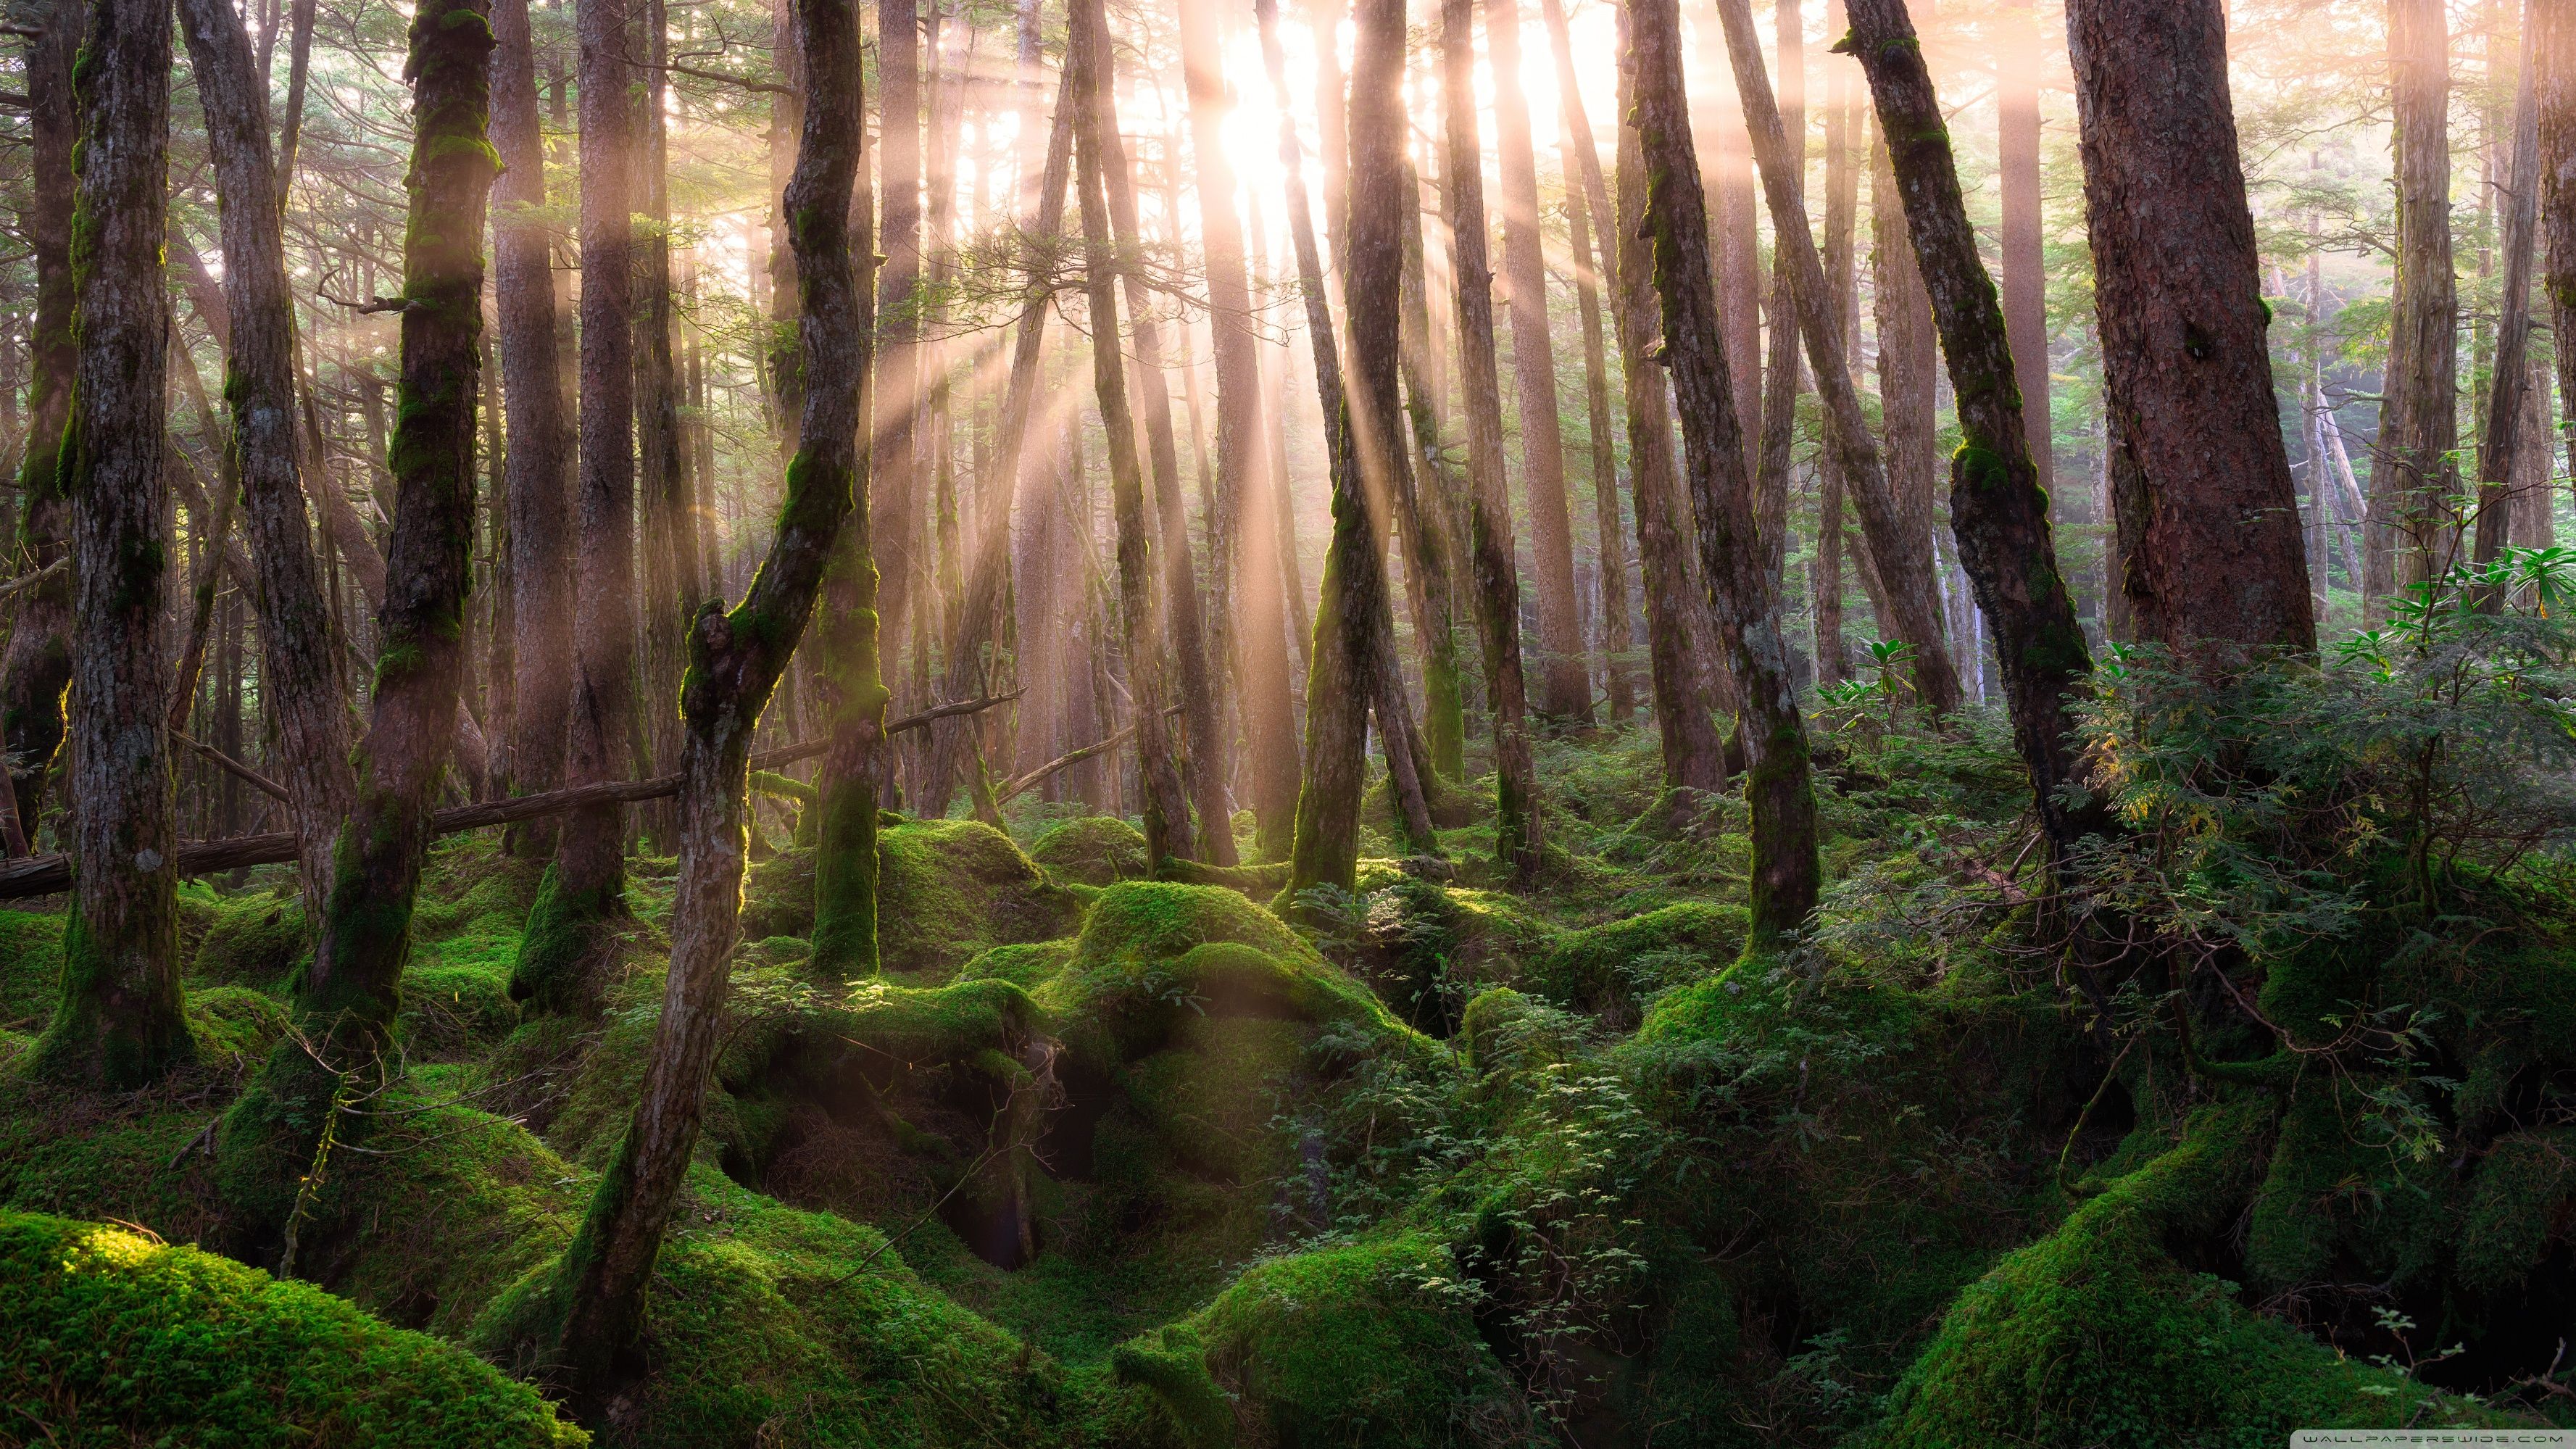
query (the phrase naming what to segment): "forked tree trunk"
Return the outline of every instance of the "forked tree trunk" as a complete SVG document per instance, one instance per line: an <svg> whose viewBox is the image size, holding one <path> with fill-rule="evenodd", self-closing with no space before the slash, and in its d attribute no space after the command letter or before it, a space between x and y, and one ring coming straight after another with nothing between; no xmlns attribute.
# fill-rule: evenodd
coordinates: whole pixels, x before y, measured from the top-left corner
<svg viewBox="0 0 2576 1449"><path fill-rule="evenodd" d="M1441 40L1447 183L1462 397L1466 417L1470 539L1476 617L1493 726L1497 808L1497 859L1508 862L1517 881L1528 882L1540 866L1542 843L1520 642L1519 589L1511 515L1503 478L1503 436L1473 71L1472 0L1442 0Z"/></svg>
<svg viewBox="0 0 2576 1449"><path fill-rule="evenodd" d="M1791 272L1787 292L1824 407L1827 441L1843 474L1879 573L1896 635L1913 648L1912 683L1923 704L1937 716L1959 705L1959 681L1943 639L1933 557L1928 551L1912 552L1883 467L1831 327L1829 293L1803 205L1795 157L1763 67L1748 0L1717 0L1766 197L1779 239L1775 264ZM1743 691L1748 700L1754 692L1748 681Z"/></svg>
<svg viewBox="0 0 2576 1449"><path fill-rule="evenodd" d="M1964 440L1952 463L1951 514L1959 555L1984 615L1992 623L2017 748L2029 772L2037 817L2059 853L2107 822L2099 803L2071 808L2060 798L2061 787L2082 784L2066 697L2090 675L2089 649L2055 556L2046 495L2039 485L2004 315L1978 252L1939 104L1902 0L1847 0L1852 26L1847 47L1866 68L1904 204L1909 237L1931 299L1958 404Z"/></svg>
<svg viewBox="0 0 2576 1449"><path fill-rule="evenodd" d="M175 858L178 842L166 724L171 679L163 619L171 544L164 456L168 307L162 271L172 59L170 10L155 0L100 0L92 7L79 70L80 170L70 228L77 247L75 392L62 469L73 563L71 627L81 644L71 659L69 737L73 897L64 932L60 998L29 1065L37 1074L97 1091L139 1087L194 1055L179 988Z"/></svg>
<svg viewBox="0 0 2576 1449"><path fill-rule="evenodd" d="M1742 440L1719 323L1708 241L1707 219L1684 94L1679 13L1675 0L1631 0L1635 103L1630 113L1651 182L1646 225L1652 236L1667 358L1676 392L1688 487L1699 527L1699 551L1721 639L1738 683L1753 855L1749 890L1754 940L1767 945L1800 928L1815 908L1819 887L1815 805L1804 719L1798 705L1777 603L1759 560ZM1758 146L1766 114L1776 142L1778 114L1764 104L1752 117ZM1818 359L1820 371L1835 365L1828 355Z"/></svg>
<svg viewBox="0 0 2576 1449"><path fill-rule="evenodd" d="M2099 0L2071 0L2069 19L2109 416L2122 573L2139 637L2192 653L2313 652L2315 636L2292 484L2274 398L2253 230L2230 105L2221 0L2179 0L2146 9ZM2451 407L2447 381L2436 391L2446 421Z"/></svg>
<svg viewBox="0 0 2576 1449"><path fill-rule="evenodd" d="M1532 529L1541 636L1541 708L1549 717L1589 725L1594 718L1573 575L1570 507L1567 496L1553 346L1547 313L1543 243L1530 124L1520 77L1519 0L1485 0L1488 53L1493 77L1499 184L1504 226L1503 269L1512 334L1526 500Z"/></svg>
<svg viewBox="0 0 2576 1449"><path fill-rule="evenodd" d="M390 1083L388 1063L422 862L432 832L430 817L455 744L474 524L485 206L497 170L485 134L492 35L482 0L465 0L455 11L422 10L412 26L407 73L414 83L414 139L408 176L397 423L389 445L394 514L365 768L335 846L329 904L295 997L297 1031L279 1046L230 1119L225 1145L231 1191L263 1228L283 1228L286 1272L294 1268L298 1233L330 1171L321 1143L353 1144L369 1123L365 1103Z"/></svg>
<svg viewBox="0 0 2576 1449"><path fill-rule="evenodd" d="M1115 126L1113 64L1102 0L1089 0L1074 11L1068 63L1081 74L1070 88L1076 108L1076 185L1081 208L1094 382L1110 465L1120 609L1135 723L1140 796L1149 859L1157 868L1166 858L1191 859L1195 854L1189 801L1172 748L1164 713L1166 657L1153 596L1148 519L1119 337L1116 285L1119 269L1114 257L1106 173L1113 160L1109 142Z"/></svg>
<svg viewBox="0 0 2576 1449"><path fill-rule="evenodd" d="M869 349L845 231L859 131L859 40L853 7L831 0L798 0L803 46L815 84L786 201L801 293L802 437L770 552L742 603L728 613L709 603L692 621L690 681L683 695L681 854L671 918L671 966L651 1056L629 1126L593 1196L583 1227L515 1328L541 1348L586 1405L598 1405L640 1368L633 1351L644 1322L646 1289L699 1135L709 1070L721 1040L744 866L749 743L805 626L836 537L853 510L861 390Z"/></svg>
<svg viewBox="0 0 2576 1449"><path fill-rule="evenodd" d="M342 691L299 470L294 371L295 324L285 263L277 179L271 160L264 80L255 68L249 36L231 6L219 0L183 0L181 18L207 129L221 208L231 438L258 584L263 696L277 733L272 766L289 792L293 826L299 837L299 877L309 922L322 922L331 884L331 844L356 793Z"/></svg>

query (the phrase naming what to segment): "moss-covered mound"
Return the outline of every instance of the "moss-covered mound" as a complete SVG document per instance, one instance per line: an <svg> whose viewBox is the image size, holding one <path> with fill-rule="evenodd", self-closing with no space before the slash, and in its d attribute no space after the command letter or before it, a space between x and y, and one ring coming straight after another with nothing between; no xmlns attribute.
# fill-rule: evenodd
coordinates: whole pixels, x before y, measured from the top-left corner
<svg viewBox="0 0 2576 1449"><path fill-rule="evenodd" d="M1053 882L1004 833L973 820L904 821L880 829L878 941L882 970L944 977L990 947L1047 940L1070 931L1080 911L1079 899ZM789 850L751 870L741 928L745 939L809 935L814 919L814 860L811 848Z"/></svg>
<svg viewBox="0 0 2576 1449"><path fill-rule="evenodd" d="M536 1394L450 1343L388 1327L339 1298L303 1283L286 1281L191 1247L168 1245L123 1229L25 1213L0 1212L0 1384L10 1439L70 1446L164 1443L210 1446L444 1446L579 1445L589 1440Z"/></svg>
<svg viewBox="0 0 2576 1449"><path fill-rule="evenodd" d="M0 1030L27 1033L41 1029L50 1014L59 989L63 916L5 909L0 912Z"/></svg>
<svg viewBox="0 0 2576 1449"><path fill-rule="evenodd" d="M1104 887L1121 880L1141 879L1151 874L1146 841L1141 831L1115 816L1090 814L1062 822L1039 835L1030 848L1031 859L1065 881Z"/></svg>
<svg viewBox="0 0 2576 1449"><path fill-rule="evenodd" d="M1572 932L1529 962L1519 981L1521 989L1575 1009L1634 1021L1638 1001L1701 978L1732 962L1745 941L1749 917L1742 907L1692 901Z"/></svg>

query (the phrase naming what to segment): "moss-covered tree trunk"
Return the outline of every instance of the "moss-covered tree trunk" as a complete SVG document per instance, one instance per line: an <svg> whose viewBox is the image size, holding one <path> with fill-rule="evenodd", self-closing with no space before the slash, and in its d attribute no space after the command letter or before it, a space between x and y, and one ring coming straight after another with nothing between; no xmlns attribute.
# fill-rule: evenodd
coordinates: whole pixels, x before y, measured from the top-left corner
<svg viewBox="0 0 2576 1449"><path fill-rule="evenodd" d="M430 817L455 744L474 524L485 206L498 166L485 134L491 33L483 0L467 0L450 10L424 7L412 27L406 73L413 85L414 117L402 293L390 305L402 318L397 416L388 456L395 492L370 732L360 755L356 793L334 846L332 887L313 955L296 987L297 1032L280 1045L226 1126L227 1190L262 1230L284 1230L285 1270L293 1270L299 1230L328 1178L327 1152L358 1135L368 1121L362 1103L383 1089Z"/></svg>
<svg viewBox="0 0 2576 1449"><path fill-rule="evenodd" d="M1520 639L1519 588L1512 520L1503 477L1503 438L1477 114L1473 83L1473 0L1443 0L1441 34L1445 161L1460 360L1460 385L1466 420L1469 526L1476 617L1493 726L1497 806L1497 858L1510 863L1516 878L1527 882L1539 867L1542 845Z"/></svg>
<svg viewBox="0 0 2576 1449"><path fill-rule="evenodd" d="M2139 637L2202 654L2315 650L2315 636L2295 499L2272 383L2256 245L2229 97L2224 18L2219 0L2180 0L2150 8L2074 0L2069 21L2106 387L2123 582ZM2431 390L2441 420L2412 456L2433 461L2430 443L2451 444L2450 313L2438 307L2441 358ZM2450 287L2446 243L2437 291Z"/></svg>
<svg viewBox="0 0 2576 1449"><path fill-rule="evenodd" d="M1657 356L1661 333L1655 289L1653 242L1644 229L1649 187L1636 129L1622 124L1619 135L1617 224L1610 234L1619 238L1619 262L1612 276L1625 397L1631 480L1648 632L1649 674L1672 824L1685 826L1697 818L1705 798L1723 790L1728 770L1707 674L1700 665L1708 612L1689 556L1694 532L1675 466L1672 416L1665 374ZM1623 117L1633 109L1633 67L1621 67L1618 110ZM1627 10L1620 10L1622 52L1629 52Z"/></svg>
<svg viewBox="0 0 2576 1449"><path fill-rule="evenodd" d="M1105 16L1097 0L1072 11L1068 64L1079 77L1069 85L1075 109L1076 181L1083 229L1085 286L1090 315L1093 384L1104 430L1111 478L1118 595L1134 716L1140 799L1151 862L1196 858L1190 807L1164 714L1166 653L1157 624L1143 474L1136 448L1118 327L1117 277L1106 172L1115 161L1108 142L1115 128L1113 66Z"/></svg>
<svg viewBox="0 0 2576 1449"><path fill-rule="evenodd" d="M51 0L27 52L30 204L24 218L37 283L28 339L30 365L26 445L19 470L20 509L16 542L26 570L41 570L67 557L69 510L58 476L77 362L73 338L72 218L75 204L74 156L79 127L73 75L87 12L83 0ZM33 587L20 602L0 667L0 745L4 745L16 812L26 839L35 839L46 779L63 738L63 695L70 676L71 579L59 574Z"/></svg>
<svg viewBox="0 0 2576 1449"><path fill-rule="evenodd" d="M80 120L79 172L71 229L76 265L74 399L60 475L68 503L74 632L68 736L74 893L63 941L62 992L34 1058L35 1071L86 1087L115 1090L142 1085L193 1053L178 986L175 854L178 843L166 722L171 679L163 619L170 555L164 416L169 318L161 261L166 213L171 45L169 9L150 0L101 0L92 9L76 80Z"/></svg>
<svg viewBox="0 0 2576 1449"><path fill-rule="evenodd" d="M529 0L495 0L491 138L505 169L494 190L493 284L506 436L503 512L508 548L514 706L509 730L510 782L522 792L539 793L562 785L571 680L573 593L569 537L574 517L557 343L557 300L543 211L546 202L544 145L539 121ZM550 818L513 827L506 838L512 852L534 860L552 857L558 825Z"/></svg>
<svg viewBox="0 0 2576 1449"><path fill-rule="evenodd" d="M1960 699L1958 678L1945 642L1928 534L1911 549L1877 446L1871 436L1830 320L1830 294L1803 203L1801 152L1794 150L1764 69L1748 0L1716 0L1760 173L1763 190L1778 237L1775 265L1788 271L1789 283L1774 294L1786 296L1824 407L1827 446L1833 451L1879 572L1895 634L1912 647L1911 682L1921 701L1937 715L1955 709Z"/></svg>
<svg viewBox="0 0 2576 1449"><path fill-rule="evenodd" d="M637 110L628 92L634 77L628 0L575 0L580 160L579 394L571 688L567 715L565 784L580 785L625 778L632 768L636 631L633 294L635 249L632 148ZM510 993L536 1010L586 1013L597 1009L617 923L625 916L625 808L608 803L569 812L560 826L554 859L531 911Z"/></svg>
<svg viewBox="0 0 2576 1449"><path fill-rule="evenodd" d="M264 704L278 734L272 764L289 794L308 921L322 921L331 889L331 845L357 788L349 757L347 714L299 470L294 373L295 324L284 254L280 198L271 154L265 91L248 33L233 8L217 0L185 0L179 9L205 122L221 207L228 361L225 393L232 417L231 441L257 576Z"/></svg>
<svg viewBox="0 0 2576 1449"><path fill-rule="evenodd" d="M1673 381L1684 451L1684 472L1698 527L1699 554L1721 642L1738 684L1752 842L1750 898L1754 939L1768 942L1800 927L1816 905L1819 883L1815 809L1805 722L1798 705L1777 603L1759 555L1739 421L1718 317L1707 218L1685 98L1679 17L1676 0L1634 0L1630 8L1635 94L1631 115L1649 183L1646 228L1653 236L1656 283L1661 297L1665 356ZM1767 109L1753 117L1758 143L1765 114L1776 134L1778 113Z"/></svg>
<svg viewBox="0 0 2576 1449"><path fill-rule="evenodd" d="M1408 601L1413 610L1425 692L1423 729L1432 767L1441 778L1463 783L1466 722L1458 650L1457 600L1459 491L1446 453L1445 384L1439 365L1441 349L1432 332L1421 208L1418 204L1405 210L1401 365L1412 446L1407 465L1396 470L1398 524L1404 536ZM1408 196L1420 193L1419 178L1408 163Z"/></svg>
<svg viewBox="0 0 2576 1449"><path fill-rule="evenodd" d="M505 1307L584 1402L595 1406L639 1371L646 1288L697 1143L709 1073L721 1037L744 867L749 746L760 717L805 627L836 539L852 512L869 341L852 267L847 226L859 131L859 35L850 0L799 0L796 9L813 90L803 120L797 165L783 197L800 285L801 423L775 539L743 602L727 613L710 602L692 621L690 667L679 703L684 721L679 874L671 916L672 962L651 1056L630 1122L574 1241L532 1297Z"/></svg>
<svg viewBox="0 0 2576 1449"><path fill-rule="evenodd" d="M2069 808L2059 790L2082 782L2066 699L2090 674L2089 649L2056 559L2046 494L2040 484L2005 316L1978 250L1934 89L1902 0L1847 0L1852 21L1847 49L1864 63L1903 202L1912 249L1930 296L1958 406L1964 443L1954 456L1950 499L1953 533L1979 605L1993 628L2017 748L2030 774L2035 808L2052 843L2061 851L2105 821L2099 804Z"/></svg>

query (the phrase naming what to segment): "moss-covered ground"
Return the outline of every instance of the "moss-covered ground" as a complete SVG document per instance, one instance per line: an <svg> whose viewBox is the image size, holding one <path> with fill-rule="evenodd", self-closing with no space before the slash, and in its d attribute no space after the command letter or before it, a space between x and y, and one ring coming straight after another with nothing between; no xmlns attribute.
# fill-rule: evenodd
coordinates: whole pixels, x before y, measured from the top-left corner
<svg viewBox="0 0 2576 1449"><path fill-rule="evenodd" d="M289 878L189 887L182 908L197 1066L149 1091L111 1100L57 1095L14 1068L51 1008L62 918L43 903L0 915L0 1443L450 1444L1189 1446L2228 1445L2278 1444L2291 1428L2556 1422L2576 1400L2549 1346L2576 1329L2575 880L2549 849L2457 872L2441 906L2401 905L2356 865L2352 898L2391 904L2243 935L2205 971L2092 972L2049 906L2017 772L1992 721L1838 743L1818 776L1828 899L1811 932L1771 952L1747 952L1741 804L1718 799L1677 829L1648 728L1541 743L1549 854L1534 888L1504 878L1471 789L1443 815L1446 863L1401 860L1382 808L1369 812L1358 891L1310 893L1294 928L1269 908L1283 878L1264 865L1151 874L1134 823L1028 804L1007 833L965 820L888 820L883 839L883 974L845 982L811 969L812 847L790 845L753 868L704 1142L650 1290L644 1383L605 1420L576 1427L521 1380L510 1322L572 1233L642 1080L664 989L670 863L642 860L601 1014L519 1012L508 990L539 876L476 837L435 848L404 984L401 1078L363 1148L330 1165L290 1280L231 1223L217 1176L222 1113L282 1034L305 931Z"/></svg>

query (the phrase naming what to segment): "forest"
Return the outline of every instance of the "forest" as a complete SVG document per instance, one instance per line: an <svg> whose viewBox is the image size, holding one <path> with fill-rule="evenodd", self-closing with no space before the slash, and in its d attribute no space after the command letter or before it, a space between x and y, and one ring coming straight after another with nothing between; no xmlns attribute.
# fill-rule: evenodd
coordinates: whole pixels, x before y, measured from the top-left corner
<svg viewBox="0 0 2576 1449"><path fill-rule="evenodd" d="M1085 1449L2255 1449L2318 1428L2537 1443L2576 1418L2576 607L2576 345L2575 0L814 0L0 0L0 1446L635 1446Z"/></svg>

